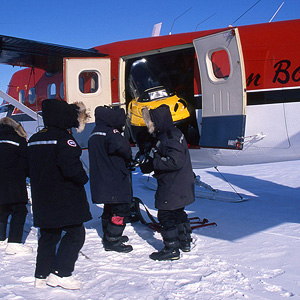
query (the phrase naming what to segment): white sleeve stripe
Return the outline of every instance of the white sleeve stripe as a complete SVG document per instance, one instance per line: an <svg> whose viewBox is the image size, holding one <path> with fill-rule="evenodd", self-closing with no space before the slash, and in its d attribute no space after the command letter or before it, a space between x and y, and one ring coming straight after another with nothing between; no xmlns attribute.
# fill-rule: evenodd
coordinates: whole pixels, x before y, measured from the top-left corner
<svg viewBox="0 0 300 300"><path fill-rule="evenodd" d="M184 135L182 133L182 136L181 136L179 141L182 145L182 143L184 139Z"/></svg>
<svg viewBox="0 0 300 300"><path fill-rule="evenodd" d="M95 135L106 136L106 132L95 132L91 134L89 138Z"/></svg>
<svg viewBox="0 0 300 300"><path fill-rule="evenodd" d="M9 140L0 140L0 143L4 143L11 144L17 146L21 145L20 144L16 142Z"/></svg>
<svg viewBox="0 0 300 300"><path fill-rule="evenodd" d="M28 146L43 145L52 145L57 144L57 140L49 140L47 141L40 141L32 142L28 143Z"/></svg>

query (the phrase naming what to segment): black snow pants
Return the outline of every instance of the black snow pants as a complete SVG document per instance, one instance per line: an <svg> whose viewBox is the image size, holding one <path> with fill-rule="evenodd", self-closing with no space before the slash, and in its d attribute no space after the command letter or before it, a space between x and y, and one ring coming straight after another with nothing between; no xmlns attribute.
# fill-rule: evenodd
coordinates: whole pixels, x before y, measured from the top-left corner
<svg viewBox="0 0 300 300"><path fill-rule="evenodd" d="M114 204L104 204L103 214L102 214L101 218L102 218L103 240L107 240L107 237L110 237L114 239L119 240L121 237L126 226L126 218L130 216L131 214L131 203L118 203Z"/></svg>
<svg viewBox="0 0 300 300"><path fill-rule="evenodd" d="M158 215L157 215L159 223L160 223L162 227L166 230L170 230L175 229L178 224L180 224L188 222L188 217L185 211L184 212L184 207L176 210L158 210Z"/></svg>
<svg viewBox="0 0 300 300"><path fill-rule="evenodd" d="M115 204L104 204L103 214L102 215L102 219L106 219L111 220L112 216L117 215L115 216L124 217L129 217L131 213L130 209L131 207L131 203L119 203Z"/></svg>
<svg viewBox="0 0 300 300"><path fill-rule="evenodd" d="M11 214L8 238L9 243L22 243L23 230L26 218L28 212L27 210L26 203L15 203L13 204L6 204L0 205L0 241L4 241L7 236L7 231L8 219Z"/></svg>
<svg viewBox="0 0 300 300"><path fill-rule="evenodd" d="M83 245L85 240L85 229L81 223L80 225L68 226L61 228L40 228L40 237L38 241L38 246L36 263L35 278L46 278L51 272L61 277L66 277L71 276L74 269L75 263L78 257L79 252ZM56 251L57 244L60 242L58 249Z"/></svg>

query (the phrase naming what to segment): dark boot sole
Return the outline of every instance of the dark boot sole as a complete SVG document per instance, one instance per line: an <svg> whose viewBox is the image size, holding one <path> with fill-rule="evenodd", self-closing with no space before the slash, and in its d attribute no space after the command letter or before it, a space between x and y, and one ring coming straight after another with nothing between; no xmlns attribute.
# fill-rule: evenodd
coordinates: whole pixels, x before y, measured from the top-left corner
<svg viewBox="0 0 300 300"><path fill-rule="evenodd" d="M190 249L181 249L181 248L179 249L183 252L190 252L192 250Z"/></svg>
<svg viewBox="0 0 300 300"><path fill-rule="evenodd" d="M149 256L152 260L159 261L171 261L180 259L180 257L176 257L164 259L151 258L153 257Z"/></svg>
<svg viewBox="0 0 300 300"><path fill-rule="evenodd" d="M105 248L105 251L112 251L120 253L128 253L132 251L134 249L128 249L124 250L126 249L120 251L120 250L113 249L107 248Z"/></svg>

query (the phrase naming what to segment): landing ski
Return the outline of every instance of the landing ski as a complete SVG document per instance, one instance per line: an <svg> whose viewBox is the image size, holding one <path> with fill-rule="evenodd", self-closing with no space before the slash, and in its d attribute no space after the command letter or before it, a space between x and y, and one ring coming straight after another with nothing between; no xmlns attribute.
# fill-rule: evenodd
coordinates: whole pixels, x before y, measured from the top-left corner
<svg viewBox="0 0 300 300"><path fill-rule="evenodd" d="M248 198L240 197L231 193L228 192L227 194L224 192L217 190L208 190L204 188L196 186L195 187L195 195L196 197L210 200L214 200L219 201L233 203L238 203L243 202L248 200Z"/></svg>

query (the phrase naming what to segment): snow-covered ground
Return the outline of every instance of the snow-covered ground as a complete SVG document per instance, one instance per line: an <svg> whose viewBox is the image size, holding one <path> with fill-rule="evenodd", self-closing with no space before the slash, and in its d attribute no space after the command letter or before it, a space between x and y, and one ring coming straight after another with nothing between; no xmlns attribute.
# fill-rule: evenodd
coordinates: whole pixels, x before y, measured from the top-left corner
<svg viewBox="0 0 300 300"><path fill-rule="evenodd" d="M186 209L190 217L196 216L216 222L218 226L200 228L193 231L193 248L191 252L183 254L180 260L169 262L156 262L149 259L149 254L162 248L161 236L140 223L128 224L125 232L130 238L130 244L135 248L132 252L125 254L104 251L101 242L102 234L99 217L102 212L102 206L90 205L94 219L86 224L86 241L76 265L74 275L83 282L82 290L72 291L56 288L37 289L33 287L36 250L37 246L37 229L31 227L32 215L28 216L26 226L27 236L26 243L34 248L34 254L9 256L4 254L4 248L0 249L0 296L1 300L12 299L16 300L23 299L37 300L56 299L126 300L139 299L152 300L179 299L200 300L249 299L253 300L268 299L300 299L300 259L299 255L300 243L300 184L299 179L300 161L237 167L220 167L219 169L239 193L249 201L238 203L229 203L199 198ZM228 195L235 197L233 190L214 169L195 170L203 181ZM142 199L154 215L153 203L154 191L148 189L138 180L142 175L138 170L133 173L134 195Z"/></svg>

